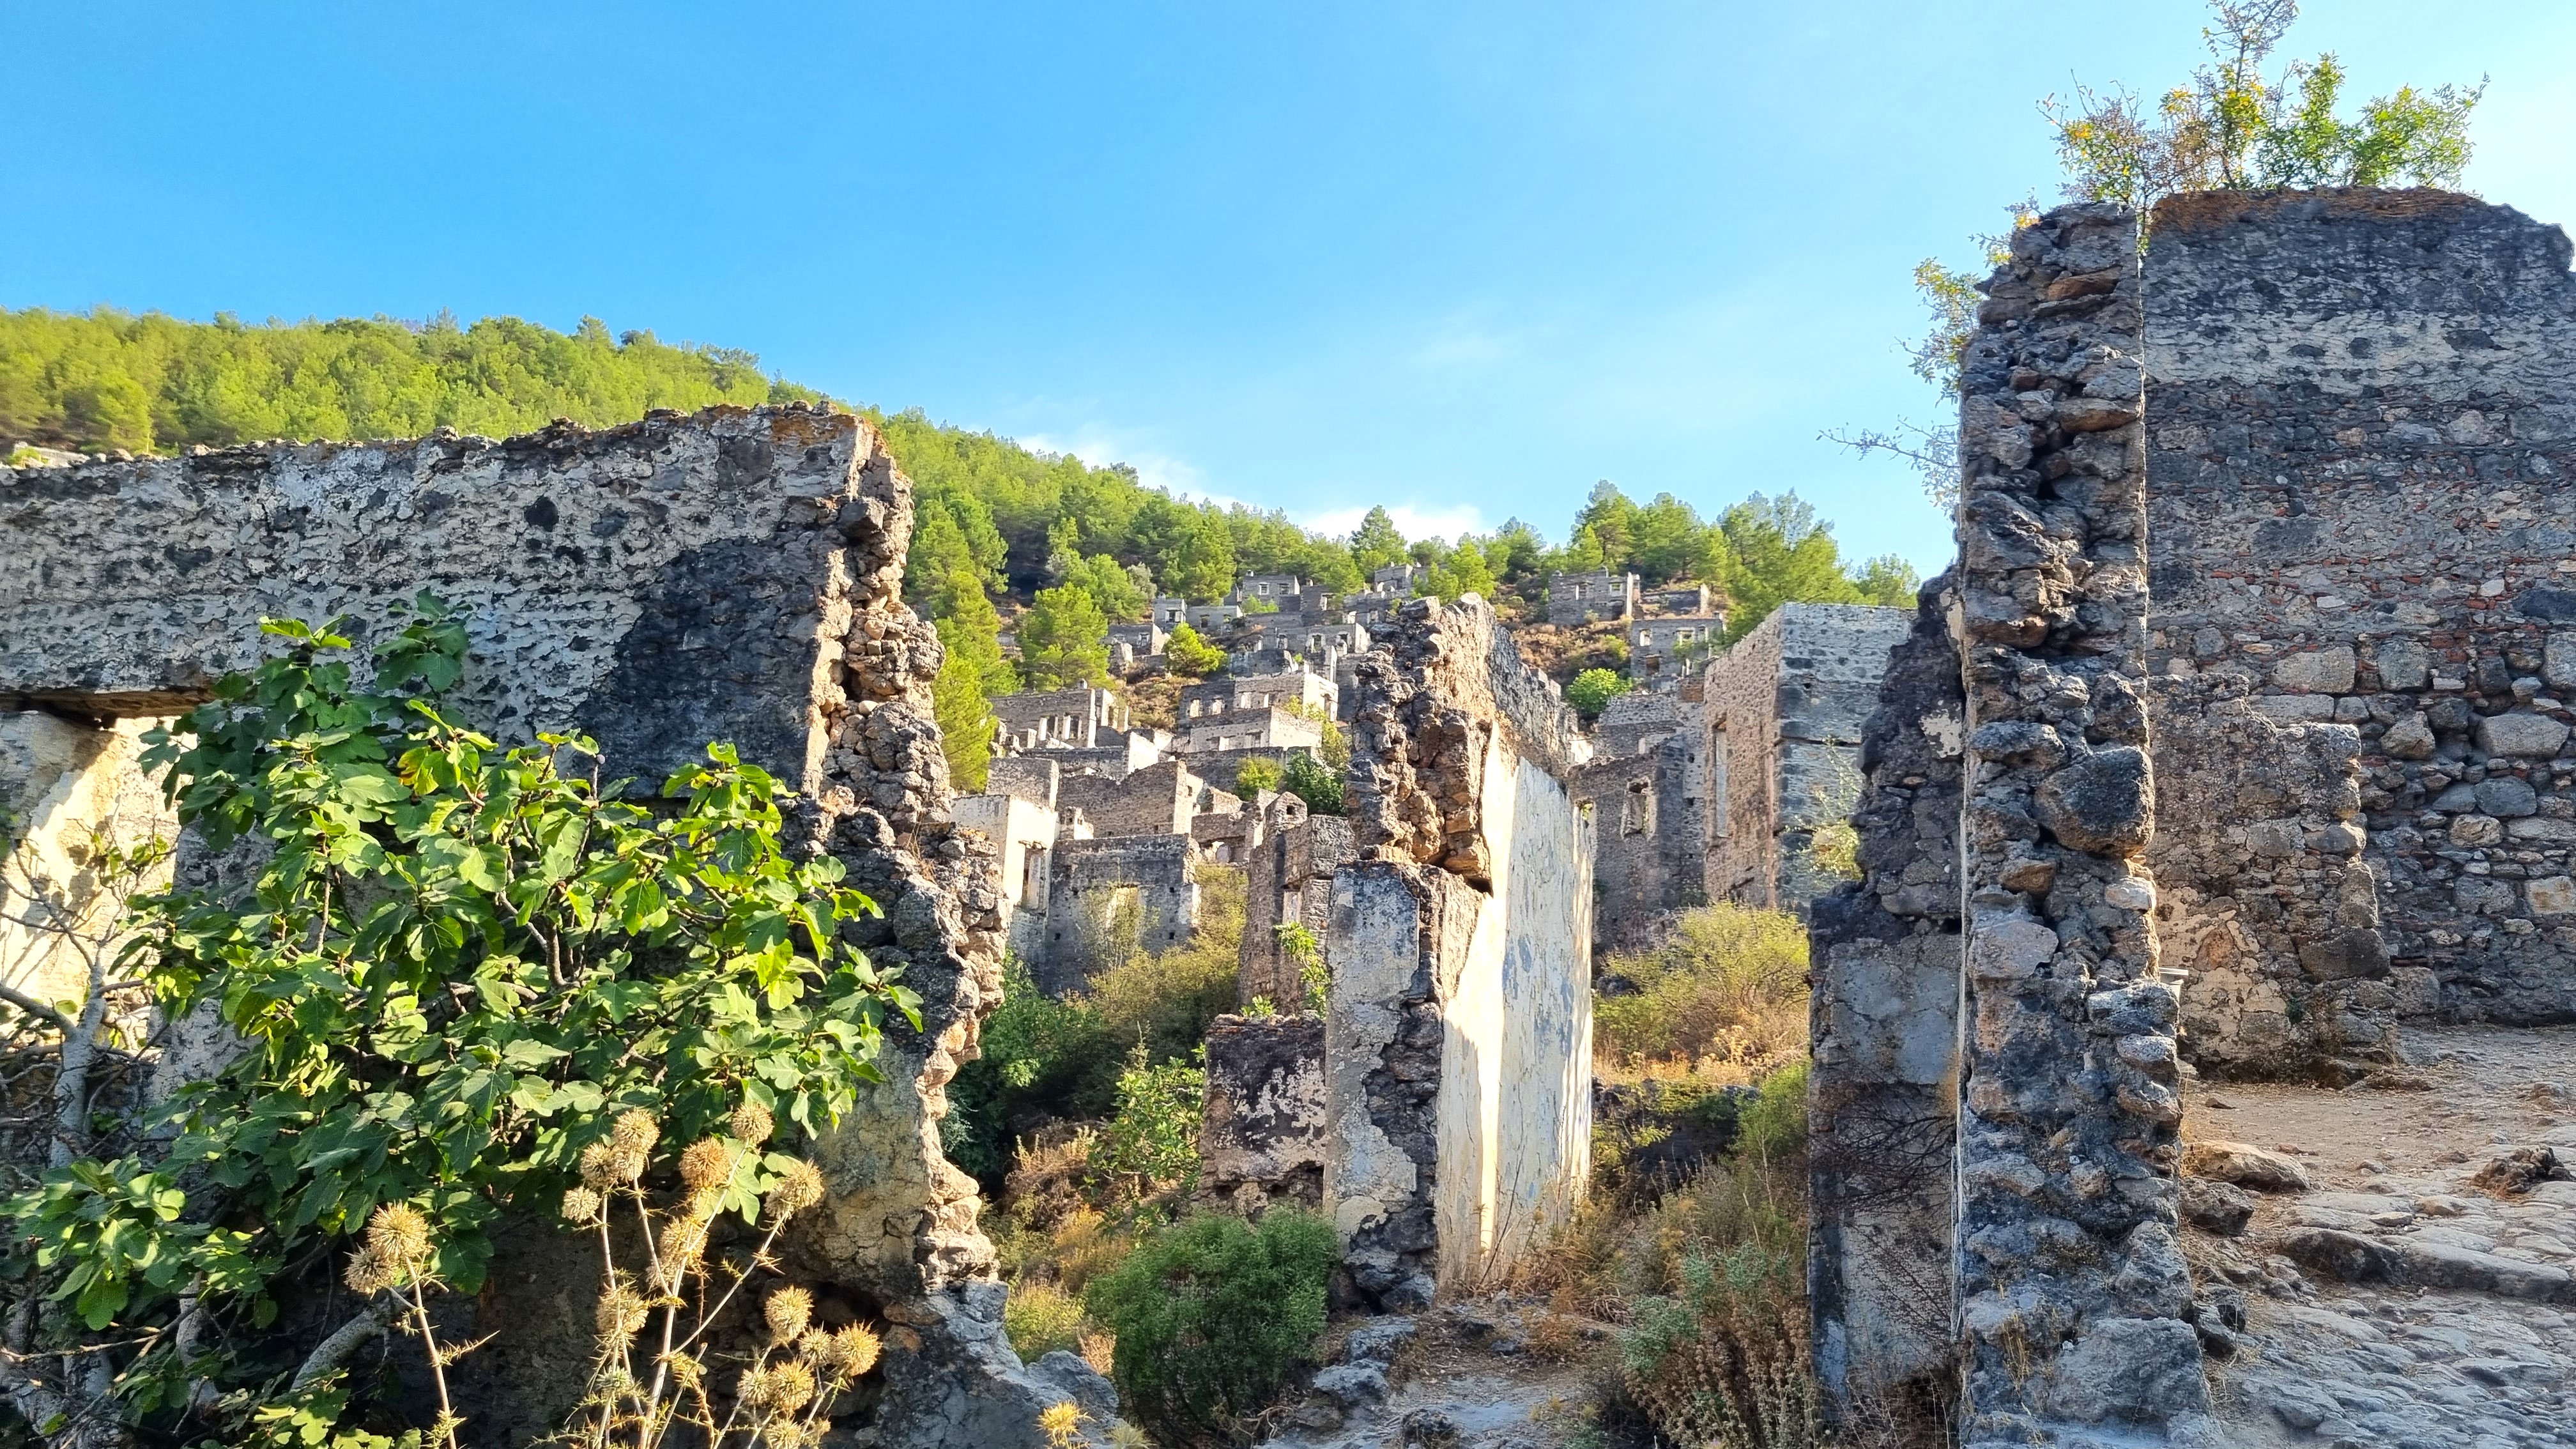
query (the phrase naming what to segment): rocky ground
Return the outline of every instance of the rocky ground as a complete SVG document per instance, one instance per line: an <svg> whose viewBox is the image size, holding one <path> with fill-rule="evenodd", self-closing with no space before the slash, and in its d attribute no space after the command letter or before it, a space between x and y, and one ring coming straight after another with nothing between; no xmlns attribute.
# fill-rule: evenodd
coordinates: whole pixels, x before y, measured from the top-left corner
<svg viewBox="0 0 2576 1449"><path fill-rule="evenodd" d="M2225 1084L2197 1088L2191 1102L2186 1212L2198 1220L2187 1242L2200 1279L2212 1382L2230 1445L2493 1449L2576 1444L2576 1189L2559 1163L2576 1164L2576 1028L2521 1030L2478 1027L2407 1033L2408 1068L2352 1090Z"/></svg>
<svg viewBox="0 0 2576 1449"><path fill-rule="evenodd" d="M1353 1324L1303 1400L1291 1406L1264 1449L1548 1449L1599 1440L1587 1434L1589 1393L1579 1362L1603 1328L1547 1314L1531 1302L1500 1295L1410 1316L1385 1316Z"/></svg>

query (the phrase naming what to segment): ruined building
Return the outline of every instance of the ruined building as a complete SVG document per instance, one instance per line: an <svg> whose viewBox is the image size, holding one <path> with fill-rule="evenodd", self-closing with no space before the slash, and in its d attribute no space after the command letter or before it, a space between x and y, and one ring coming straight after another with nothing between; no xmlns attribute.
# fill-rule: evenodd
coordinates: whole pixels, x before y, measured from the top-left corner
<svg viewBox="0 0 2576 1449"><path fill-rule="evenodd" d="M1786 604L1675 689L1640 689L1612 700L1593 729L1594 760L1578 772L1577 792L1597 811L1596 913L1600 940L1613 948L1641 945L1671 912L1717 900L1796 910L1837 882L1830 866L1816 861L1817 832L1848 816L1858 795L1860 725L1874 705L1890 647L1906 631L1906 611L1871 606Z"/></svg>
<svg viewBox="0 0 2576 1449"><path fill-rule="evenodd" d="M1546 596L1548 623L1561 626L1576 626L1602 620L1624 620L1638 613L1640 598L1637 575L1604 570L1587 573L1550 573Z"/></svg>
<svg viewBox="0 0 2576 1449"><path fill-rule="evenodd" d="M1929 588L1867 730L1858 884L1815 909L1814 1302L1819 1370L1836 1396L1959 1373L1967 1444L2255 1443L2204 1381L2202 1344L2228 1341L2212 1285L2196 1282L2179 1248L2185 1071L2354 1083L2394 1066L2399 1020L2523 1023L2576 1020L2576 762L2567 747L2576 662L2576 505L2558 483L2576 463L2576 296L2567 237L2507 209L2436 191L2201 193L2164 202L2142 260L2137 218L2108 206L2063 207L2015 234L1965 357L1958 570ZM2310 1261L2392 1284L2546 1295L2549 1269L2346 1237L2344 1256ZM2297 1428L2349 1411L2331 1400L2280 1412Z"/></svg>
<svg viewBox="0 0 2576 1449"><path fill-rule="evenodd" d="M1210 1036L1202 1185L1209 1197L1238 1206L1318 1199L1347 1244L1336 1297L1349 1306L1404 1311L1494 1282L1573 1211L1590 1168L1590 817L1570 785L1590 753L1555 685L1523 662L1485 603L1471 596L1452 606L1410 601L1361 665L1348 821L1313 818L1282 802L1254 862L1240 989L1275 1004L1273 1015L1222 1018ZM1322 1017L1304 1010L1301 969L1269 927L1307 924L1332 981Z"/></svg>
<svg viewBox="0 0 2576 1449"><path fill-rule="evenodd" d="M938 640L900 600L911 491L864 420L792 405L670 414L602 432L562 425L502 442L452 434L389 444L239 447L172 458L0 471L0 710L0 765L30 835L58 834L130 791L124 721L185 708L221 673L257 663L260 616L347 617L362 635L423 587L464 610L473 650L452 703L469 722L507 740L578 727L599 739L611 771L655 780L724 739L800 792L793 828L885 908L860 943L921 996L922 1029L889 1026L884 1082L816 1146L829 1194L779 1245L785 1271L861 1317L888 1324L875 1442L919 1446L1035 1445L1039 1410L1107 1386L1059 1359L1024 1369L999 1331L1002 1300L972 1181L940 1155L945 1084L977 1048L978 1022L997 1000L1003 944L995 853L950 823L951 791L930 708ZM598 1261L539 1231L511 1239L481 1296L451 1305L497 1339L451 1372L480 1442L517 1442L553 1431L588 1376L590 1314Z"/></svg>

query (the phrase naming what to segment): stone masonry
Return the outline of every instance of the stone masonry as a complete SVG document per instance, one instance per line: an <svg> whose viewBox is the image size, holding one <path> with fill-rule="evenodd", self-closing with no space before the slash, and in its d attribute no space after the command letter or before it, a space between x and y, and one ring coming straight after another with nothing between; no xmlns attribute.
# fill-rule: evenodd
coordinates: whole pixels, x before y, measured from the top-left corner
<svg viewBox="0 0 2576 1449"><path fill-rule="evenodd" d="M2176 993L2157 979L2153 881L2142 861L2156 819L2144 697L2147 595L2141 281L2136 218L2112 207L2063 207L2016 233L1963 361L1960 510L1962 667L1966 690L1964 1099L1958 1157L1958 1288L1966 1365L1963 1441L1972 1445L2076 1442L2103 1433L2198 1429L2207 1409L2187 1271L2178 1248Z"/></svg>
<svg viewBox="0 0 2576 1449"><path fill-rule="evenodd" d="M1924 586L1912 633L1892 650L1877 709L1869 718L1859 763L1867 781L1854 815L1864 880L1817 899L1812 914L1810 1123L1812 1347L1825 1402L1836 1409L1867 1397L1901 1398L1909 1387L1954 1376L1955 1271L1951 1251L1960 1075L1958 1015L1962 953L1958 846L1966 717L1958 651L1950 631L1957 590L1945 575Z"/></svg>
<svg viewBox="0 0 2576 1449"><path fill-rule="evenodd" d="M1399 608L1380 647L1361 661L1348 796L1357 861L1335 872L1326 950L1332 974L1326 1029L1325 1205L1347 1243L1343 1299L1397 1311L1493 1281L1571 1213L1589 1173L1591 820L1568 787L1589 752L1557 687L1522 661L1486 603L1470 594L1451 607L1420 599Z"/></svg>
<svg viewBox="0 0 2576 1449"><path fill-rule="evenodd" d="M454 702L468 720L509 740L576 726L600 738L612 772L653 780L723 739L797 788L799 837L840 856L884 912L859 941L922 996L923 1030L891 1030L886 1080L817 1149L830 1195L780 1250L788 1273L882 1317L890 1329L875 1429L881 1443L955 1446L1034 1443L1036 1411L1073 1394L1018 1364L998 1330L1002 1297L972 1184L938 1150L945 1084L976 1049L978 1023L1000 990L999 899L991 850L948 824L950 788L929 705L940 646L899 594L912 495L871 427L848 415L790 406L667 414L597 433L562 424L505 442L450 434L392 444L243 447L162 459L0 472L0 702L76 722L169 712L201 697L216 674L256 662L260 615L347 616L363 638L397 602L427 588L466 611L472 653ZM540 1432L557 1422L586 1370L590 1284L537 1243L503 1255L474 1316L491 1315L501 1337L460 1368L460 1392L495 1436Z"/></svg>
<svg viewBox="0 0 2576 1449"><path fill-rule="evenodd" d="M1875 702L1890 648L1906 636L1909 619L1904 610L1863 605L1785 604L1708 665L1703 687L1711 726L1718 734L1719 817L1714 823L1709 875L1711 894L1755 905L1802 910L1813 897L1836 884L1813 860L1815 831L1848 814L1861 786L1857 760L1863 724Z"/></svg>
<svg viewBox="0 0 2576 1449"><path fill-rule="evenodd" d="M2236 811L2250 858L2241 890L2223 881L2167 910L2188 920L2217 907L2259 924L2275 910L2332 911L2349 865L2366 865L2378 882L2387 956L2358 953L2273 971L2281 999L2370 1032L2368 1017L2391 1010L2511 1023L2576 1020L2576 752L2567 745L2576 678L2576 398L2576 290L2567 235L2506 208L2436 191L2188 195L2158 209L2151 265L2157 301L2147 314L2152 670L2287 725L2352 731L2354 801L2332 822Z"/></svg>

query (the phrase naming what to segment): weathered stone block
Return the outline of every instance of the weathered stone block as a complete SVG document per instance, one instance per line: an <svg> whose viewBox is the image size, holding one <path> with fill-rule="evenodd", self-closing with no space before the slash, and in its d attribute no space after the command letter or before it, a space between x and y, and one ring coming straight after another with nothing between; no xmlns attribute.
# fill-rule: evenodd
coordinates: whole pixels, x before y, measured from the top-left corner
<svg viewBox="0 0 2576 1449"><path fill-rule="evenodd" d="M2491 754L2528 758L2549 758L2557 754L2569 735L2569 726L2557 720L2535 714L2513 712L2482 718L2475 730L2478 747Z"/></svg>
<svg viewBox="0 0 2576 1449"><path fill-rule="evenodd" d="M2340 694L2348 693L2354 688L2357 667L2355 653L2349 645L2338 645L2331 648L2289 655L2276 662L2272 672L2274 683L2284 689L2298 692Z"/></svg>

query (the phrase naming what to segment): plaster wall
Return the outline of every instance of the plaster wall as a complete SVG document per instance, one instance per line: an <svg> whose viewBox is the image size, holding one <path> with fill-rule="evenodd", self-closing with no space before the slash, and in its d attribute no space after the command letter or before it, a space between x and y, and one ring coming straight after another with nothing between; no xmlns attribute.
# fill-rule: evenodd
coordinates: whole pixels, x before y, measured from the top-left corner
<svg viewBox="0 0 2576 1449"><path fill-rule="evenodd" d="M1589 954L1587 829L1566 787L1529 761L1503 757L1499 738L1487 768L1486 818L1499 826L1493 889L1476 902L1462 958L1442 963L1443 1040L1437 1114L1435 1226L1439 1237L1438 1280L1453 1291L1471 1291L1495 1280L1552 1229L1569 1218L1590 1168L1590 976L1567 968Z"/></svg>
<svg viewBox="0 0 2576 1449"><path fill-rule="evenodd" d="M1470 596L1447 608L1422 600L1400 609L1385 648L1364 658L1348 797L1357 861L1335 872L1326 947L1333 974L1327 1018L1326 1206L1346 1239L1346 1297L1395 1311L1493 1281L1573 1209L1589 1172L1590 824L1568 783L1590 755L1554 685L1525 665L1483 601Z"/></svg>
<svg viewBox="0 0 2576 1449"><path fill-rule="evenodd" d="M168 860L141 872L107 870L98 846L131 853L176 835L176 818L157 782L140 767L141 735L157 721L127 718L93 725L35 712L0 713L0 985L50 1005L78 1004L88 996L90 954L107 948L123 900L166 886L171 874Z"/></svg>

